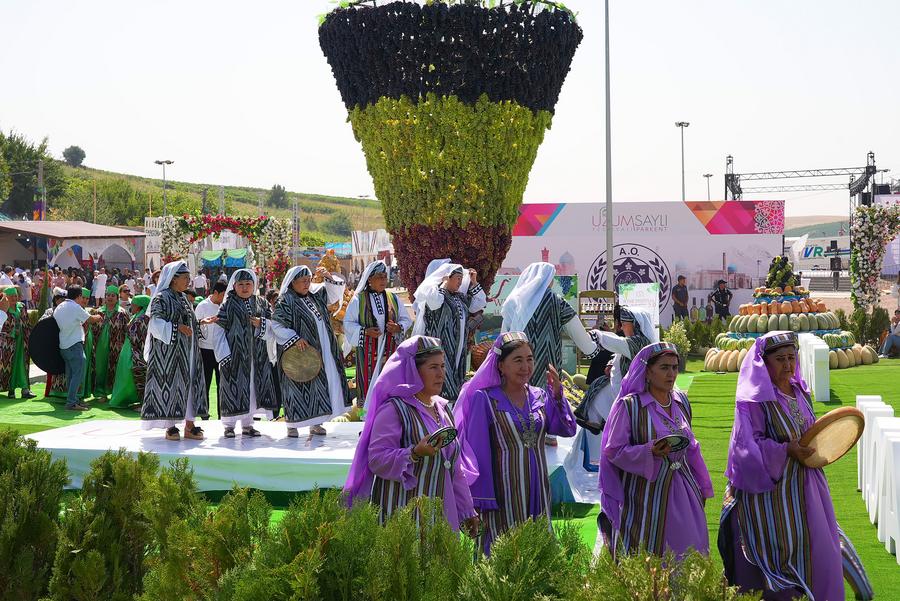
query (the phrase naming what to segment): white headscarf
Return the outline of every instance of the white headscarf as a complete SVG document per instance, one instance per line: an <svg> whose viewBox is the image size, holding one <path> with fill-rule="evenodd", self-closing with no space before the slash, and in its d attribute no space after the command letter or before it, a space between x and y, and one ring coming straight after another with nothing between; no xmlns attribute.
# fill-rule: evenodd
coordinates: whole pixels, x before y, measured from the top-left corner
<svg viewBox="0 0 900 601"><path fill-rule="evenodd" d="M371 277L372 273L379 264L384 268L384 273L389 273L389 269L386 263L382 260L376 260L367 265L358 283L355 291L358 296L363 291L364 291L367 285L369 277Z"/></svg>
<svg viewBox="0 0 900 601"><path fill-rule="evenodd" d="M225 294L226 298L230 292L234 289L234 285L236 284L238 275L242 272L245 272L251 275L254 286L253 292L254 296L258 291L258 277L252 270L244 268L236 270L232 275L228 283Z"/></svg>
<svg viewBox="0 0 900 601"><path fill-rule="evenodd" d="M145 313L148 315L152 315L153 304L161 293L169 288L177 272L181 269L187 270L187 264L182 259L165 264L162 268L158 282L152 294L150 303ZM144 351L143 355L146 362L150 360L150 352L153 336L148 333L145 339Z"/></svg>
<svg viewBox="0 0 900 601"><path fill-rule="evenodd" d="M462 269L462 283L459 289L459 293L466 294L470 284L470 276L468 272L461 264L450 263L448 258L430 262L425 278L416 290L414 306L415 320L413 331L413 335L425 335L425 320L426 304L424 298L427 292L442 287L445 278L449 278L454 271Z"/></svg>
<svg viewBox="0 0 900 601"><path fill-rule="evenodd" d="M660 342L659 337L658 329L653 326L652 316L648 310L641 308L622 306L626 309L634 316L634 322L639 328L641 333L653 344Z"/></svg>
<svg viewBox="0 0 900 601"><path fill-rule="evenodd" d="M537 262L527 266L520 276L515 287L504 302L501 311L503 319L501 333L512 331L520 331L524 332L527 325L544 296L545 292L551 285L555 276L555 266L549 263Z"/></svg>
<svg viewBox="0 0 900 601"><path fill-rule="evenodd" d="M312 277L313 274L311 269L305 265L299 265L294 267L293 267L288 271L283 279L279 292L279 296L283 296L287 292L294 280L300 277L307 276Z"/></svg>

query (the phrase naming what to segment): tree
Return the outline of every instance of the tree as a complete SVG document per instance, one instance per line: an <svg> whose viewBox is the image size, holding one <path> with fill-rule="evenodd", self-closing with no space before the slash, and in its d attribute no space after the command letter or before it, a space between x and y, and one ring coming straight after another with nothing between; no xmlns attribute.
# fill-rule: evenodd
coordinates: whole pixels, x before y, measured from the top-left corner
<svg viewBox="0 0 900 601"><path fill-rule="evenodd" d="M0 205L3 205L6 201L11 191L12 185L12 181L9 174L11 170L7 164L2 153L2 148L0 148Z"/></svg>
<svg viewBox="0 0 900 601"><path fill-rule="evenodd" d="M67 164L76 168L81 166L86 155L85 151L78 146L70 146L63 151L63 156Z"/></svg>
<svg viewBox="0 0 900 601"><path fill-rule="evenodd" d="M324 231L337 235L346 236L351 236L353 228L352 223L348 215L342 212L337 212L323 222L323 227Z"/></svg>
<svg viewBox="0 0 900 601"><path fill-rule="evenodd" d="M288 204L287 196L285 188L281 185L275 184L270 191L266 205L278 208L287 208Z"/></svg>
<svg viewBox="0 0 900 601"><path fill-rule="evenodd" d="M11 189L3 205L2 210L14 217L31 216L34 206L37 178L38 162L43 159L44 169L44 184L50 206L66 192L66 179L59 162L54 160L47 152L48 139L44 138L37 146L19 133L12 132L5 134L0 130L0 154L2 154L10 173Z"/></svg>

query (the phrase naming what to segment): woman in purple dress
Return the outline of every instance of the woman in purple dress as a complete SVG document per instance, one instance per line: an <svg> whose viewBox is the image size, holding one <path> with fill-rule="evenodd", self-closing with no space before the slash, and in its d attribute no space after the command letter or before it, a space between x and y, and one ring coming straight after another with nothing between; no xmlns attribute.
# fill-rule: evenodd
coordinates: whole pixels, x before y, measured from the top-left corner
<svg viewBox="0 0 900 601"><path fill-rule="evenodd" d="M477 463L479 473L471 488L475 508L479 511L484 528L481 543L484 552L488 554L493 541L509 529L530 519L545 517L550 520L551 498L544 446L546 434L569 437L576 433L575 417L564 396L559 376L551 364L547 370L547 389L529 386L535 367L534 353L526 335L520 332L508 332L498 337L491 350L471 381L464 386L454 410L462 441L471 448Z"/></svg>
<svg viewBox="0 0 900 601"><path fill-rule="evenodd" d="M479 521L473 506L469 485L478 473L468 449L457 439L441 450L429 444L429 438L439 429L454 426L453 415L440 395L445 377L444 353L439 339L415 335L399 345L396 352L389 358L370 391L365 422L344 490L351 504L359 500L371 500L379 509L379 517L383 524L394 511L405 506L415 498L424 496L442 498L445 517L455 531L462 526L471 533L477 532Z"/></svg>
<svg viewBox="0 0 900 601"><path fill-rule="evenodd" d="M631 554L644 550L659 555L671 552L680 557L693 549L705 555L709 552L708 530L704 510L705 500L713 496L711 481L698 443L691 429L692 411L687 395L674 389L679 367L679 358L676 347L670 343L662 342L645 346L634 358L611 410L602 436L600 470L601 506L601 532L615 557L618 553Z"/></svg>
<svg viewBox="0 0 900 601"><path fill-rule="evenodd" d="M811 601L839 601L844 599L844 577L849 581L859 599L872 599L872 591L856 552L836 522L827 482L823 470L805 467L800 461L812 453L811 449L799 445L799 439L815 420L809 388L802 378L797 353L797 335L792 332L773 332L757 339L741 368L737 387L735 417L725 475L728 480L719 531L718 544L729 583L746 591L761 590L766 600L790 600L806 595Z"/></svg>

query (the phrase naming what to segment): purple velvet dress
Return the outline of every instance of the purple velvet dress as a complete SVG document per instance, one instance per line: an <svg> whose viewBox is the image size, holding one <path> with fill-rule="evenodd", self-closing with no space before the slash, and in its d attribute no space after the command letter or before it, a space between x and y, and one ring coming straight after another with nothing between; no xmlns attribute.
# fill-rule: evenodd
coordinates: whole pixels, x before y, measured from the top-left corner
<svg viewBox="0 0 900 601"><path fill-rule="evenodd" d="M718 545L729 583L747 591L762 591L765 600L789 600L805 595L812 601L839 601L845 598L844 579L848 581L858 599L872 599L872 589L856 551L837 523L826 478L822 469L808 468L786 454L789 441L799 440L815 421L809 389L802 377L799 358L791 382L792 393L787 395L774 386L765 363L765 352L790 344L796 345L796 336L788 332L771 332L758 338L741 367L736 394L735 418L725 475L728 480L720 522Z"/></svg>
<svg viewBox="0 0 900 601"><path fill-rule="evenodd" d="M669 551L681 557L692 549L706 555L709 550L708 530L704 510L705 499L713 497L712 485L698 442L692 433L690 403L682 393L673 393L671 415L647 392L620 397L613 405L603 435L600 472L603 510L612 528L612 547L614 553L634 553L642 548L661 555ZM682 434L691 442L688 447L662 458L651 454L654 441L671 434Z"/></svg>
<svg viewBox="0 0 900 601"><path fill-rule="evenodd" d="M725 474L729 481L719 547L731 574L731 582L744 590L764 590L764 599L787 600L806 594L813 600L838 601L844 599L844 584L840 535L831 500L827 481L822 470L805 467L787 456L788 441L783 434L802 435L816 420L804 391L794 385L794 401L779 391L774 402L739 402L736 406L732 445ZM760 531L760 522L751 517L751 512L760 504L778 503L783 500L789 505L778 512L786 522ZM788 559L779 564L772 556L775 549ZM797 541L797 545L778 545L789 540ZM795 528L790 515L798 516Z"/></svg>
<svg viewBox="0 0 900 601"><path fill-rule="evenodd" d="M462 455L459 441L454 441L433 457L425 457L415 464L411 458L411 449L424 437L441 428L454 425L452 415L447 408L447 400L436 401L440 417L439 421L414 397L392 397L378 407L371 430L371 438L368 444L368 467L374 475L371 496L372 502L379 507L381 520L386 521L394 511L404 506L415 497L424 496L442 498L445 517L453 529L457 530L463 521L475 515L471 494L461 465Z"/></svg>
<svg viewBox="0 0 900 601"><path fill-rule="evenodd" d="M553 399L548 391L529 386L526 404L522 409L516 408L499 385L476 391L466 417L465 436L477 461L479 476L471 487L474 504L485 524L481 542L484 553L488 555L493 541L511 528L528 520L544 517L550 520L551 498L544 445L547 434L565 437L572 437L576 431L575 418L565 397Z"/></svg>

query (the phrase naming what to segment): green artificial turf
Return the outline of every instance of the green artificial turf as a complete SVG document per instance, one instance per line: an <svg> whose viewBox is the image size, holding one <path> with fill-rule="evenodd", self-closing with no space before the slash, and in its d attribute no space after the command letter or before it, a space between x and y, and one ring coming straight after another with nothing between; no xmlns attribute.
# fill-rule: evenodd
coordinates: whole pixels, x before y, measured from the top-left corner
<svg viewBox="0 0 900 601"><path fill-rule="evenodd" d="M702 360L690 359L687 364L687 372L679 377L678 386L689 393L694 412L693 426L711 475L716 496L707 505L706 509L712 554L717 557L716 541L728 446L733 419L733 411L737 374L713 374L702 372ZM857 548L871 580L877 597L881 599L900 599L900 569L894 556L887 553L877 539L875 526L870 524L863 500L856 488L856 449L826 469L838 522ZM40 399L33 401L9 400L0 395L0 428L9 427L24 434L72 424L82 420L111 419L138 419L139 413L132 409L113 409L95 401L90 401L91 411L80 413L65 412L62 400L46 401L40 398L43 394L43 385L36 385L32 388ZM857 394L880 395L900 413L900 360L882 360L879 364L831 372L831 400L827 403L815 403L817 416L843 405L854 406ZM571 520L576 522L586 544L593 547L596 535L597 506L570 504L556 508L554 514L557 520ZM266 493L276 508L271 519L278 522L293 495L286 493ZM210 499L215 504L222 496L212 492ZM214 402L210 412L215 413Z"/></svg>

